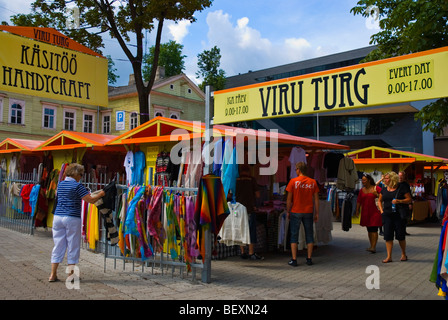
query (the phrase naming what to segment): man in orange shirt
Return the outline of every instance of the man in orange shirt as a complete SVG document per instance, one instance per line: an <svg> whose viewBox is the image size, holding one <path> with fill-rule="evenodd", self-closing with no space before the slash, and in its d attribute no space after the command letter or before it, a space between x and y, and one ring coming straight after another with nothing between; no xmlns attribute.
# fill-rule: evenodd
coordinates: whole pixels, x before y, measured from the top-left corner
<svg viewBox="0 0 448 320"><path fill-rule="evenodd" d="M287 263L292 266L297 266L297 260L298 238L300 223L303 222L307 247L307 256L306 261L307 265L312 265L312 258L311 260L314 242L314 237L313 222L318 221L319 203L319 199L318 195L319 189L316 181L313 179L306 176L307 168L305 162L297 162L296 167L297 177L290 180L285 191L288 191L287 202L287 209L289 221L289 227L291 234L291 243L292 259Z"/></svg>

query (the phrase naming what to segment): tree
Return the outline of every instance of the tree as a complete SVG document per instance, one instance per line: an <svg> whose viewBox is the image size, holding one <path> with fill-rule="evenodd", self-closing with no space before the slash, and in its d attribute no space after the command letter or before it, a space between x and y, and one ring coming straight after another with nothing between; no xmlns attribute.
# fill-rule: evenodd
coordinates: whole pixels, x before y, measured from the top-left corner
<svg viewBox="0 0 448 320"><path fill-rule="evenodd" d="M176 75L181 74L185 68L184 58L187 57L182 54L183 45L179 44L172 40L167 43L160 45L159 61L157 65L165 67L165 75L168 77ZM152 69L153 69L154 65L153 63L154 59L155 46L151 46L149 54L144 55L143 77L145 81L149 81Z"/></svg>
<svg viewBox="0 0 448 320"><path fill-rule="evenodd" d="M115 72L118 70L115 68L115 64L113 60L110 55L107 55L108 63L108 80L109 84L115 84L119 77Z"/></svg>
<svg viewBox="0 0 448 320"><path fill-rule="evenodd" d="M197 78L203 77L203 82L199 86L200 89L204 91L207 85L213 86L214 90L219 90L224 89L225 83L225 73L223 69L219 69L221 56L219 47L214 46L211 50L204 50L203 53L198 54L198 67L199 71L196 72Z"/></svg>
<svg viewBox="0 0 448 320"><path fill-rule="evenodd" d="M103 32L108 32L112 38L117 40L126 56L132 65L139 102L140 122L143 123L149 120L149 106L148 97L154 82L156 67L151 70L149 81L145 84L142 73L143 55L143 40L145 30L149 31L156 30L153 65L158 65L159 59L161 35L165 20L171 20L177 22L182 20L197 21L193 14L210 6L213 0L133 0L125 1L103 0L76 0L70 1L70 5L78 8L80 25L79 29L66 30L66 21L71 18L70 13L66 11L68 1L60 0L48 2L44 0L36 0L32 4L32 13L28 15L17 15L11 20L17 25L21 23L34 23L34 26L53 27L59 30L64 30L66 35L94 50L104 47L101 36ZM128 44L133 36L133 44Z"/></svg>
<svg viewBox="0 0 448 320"><path fill-rule="evenodd" d="M370 53L364 61L370 61L443 47L448 45L448 1L442 0L427 1L423 0L400 0L396 1L380 0L360 0L351 11L354 15L360 14L364 17L371 17L378 18L381 31L371 36L370 44L376 44L377 48ZM421 121L424 130L440 135L448 124L448 99L444 98L427 105L415 115L415 119Z"/></svg>

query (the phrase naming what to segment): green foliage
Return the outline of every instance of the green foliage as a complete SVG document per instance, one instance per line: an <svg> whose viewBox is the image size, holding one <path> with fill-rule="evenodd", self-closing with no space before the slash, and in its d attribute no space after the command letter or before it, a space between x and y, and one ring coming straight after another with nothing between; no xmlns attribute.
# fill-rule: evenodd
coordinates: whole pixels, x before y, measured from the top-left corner
<svg viewBox="0 0 448 320"><path fill-rule="evenodd" d="M377 49L373 50L363 61L371 61L418 52L448 46L448 0L434 0L430 1L424 0L360 0L351 11L354 15L359 14L365 17L378 17L381 30L372 36L370 43L377 45ZM438 134L442 133L444 127L448 125L448 100L444 98L430 104L416 114L415 119L422 122L423 130Z"/></svg>
<svg viewBox="0 0 448 320"><path fill-rule="evenodd" d="M181 74L185 68L185 64L184 59L187 56L182 55L183 45L179 44L172 40L167 43L160 45L159 61L157 65L165 67L165 76L168 77L176 75ZM155 46L151 46L149 53L144 55L143 77L145 81L149 81L153 65L155 50Z"/></svg>
<svg viewBox="0 0 448 320"><path fill-rule="evenodd" d="M225 84L225 72L221 69L219 69L221 56L219 47L214 46L211 50L204 50L202 54L198 54L198 67L199 71L196 72L197 78L203 77L203 82L199 85L200 89L204 91L206 86L209 85L215 90L220 90L224 88Z"/></svg>
<svg viewBox="0 0 448 320"><path fill-rule="evenodd" d="M448 98L443 98L435 101L424 107L419 113L415 114L415 120L420 120L425 131L429 131L433 133L438 136L442 135L444 130L448 125Z"/></svg>
<svg viewBox="0 0 448 320"><path fill-rule="evenodd" d="M108 83L111 84L111 85L116 83L119 77L119 76L114 73L118 70L115 69L115 64L110 55L107 55L108 63Z"/></svg>

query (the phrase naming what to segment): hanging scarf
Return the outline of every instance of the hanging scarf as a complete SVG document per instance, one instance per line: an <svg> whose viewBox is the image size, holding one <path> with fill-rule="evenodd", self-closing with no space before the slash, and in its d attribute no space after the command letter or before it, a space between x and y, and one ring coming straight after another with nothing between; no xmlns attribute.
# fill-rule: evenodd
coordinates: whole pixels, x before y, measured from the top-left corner
<svg viewBox="0 0 448 320"><path fill-rule="evenodd" d="M163 250L163 246L166 237L166 233L161 220L162 209L162 205L163 187L154 187L151 198L147 208L147 230L149 235L153 237L154 245L156 252L160 252Z"/></svg>
<svg viewBox="0 0 448 320"><path fill-rule="evenodd" d="M138 240L140 247L140 252L142 261L146 260L153 255L153 250L152 246L148 243L144 226L143 218L144 208L144 201L142 200L138 202L138 204L136 208L136 216L138 233Z"/></svg>
<svg viewBox="0 0 448 320"><path fill-rule="evenodd" d="M167 228L167 249L170 254L172 259L176 259L178 256L178 248L176 235L176 231L179 229L176 216L174 212L174 195L166 192L165 196L166 202L166 206Z"/></svg>
<svg viewBox="0 0 448 320"><path fill-rule="evenodd" d="M200 184L198 190L198 194L195 206L195 221L199 232L198 245L203 261L205 261L205 239L204 234L208 229L214 237L214 243L217 244L217 236L225 219L230 212L228 206L225 195L223 185L220 178L211 174L201 177Z"/></svg>
<svg viewBox="0 0 448 320"><path fill-rule="evenodd" d="M127 256L126 255L125 249L126 249L124 233L124 223L126 216L127 200L126 202L127 197L125 192L122 195L122 203L119 213L120 211L119 217L120 221L118 233L119 239L118 245L123 256Z"/></svg>
<svg viewBox="0 0 448 320"><path fill-rule="evenodd" d="M144 193L145 189L144 187L134 187L138 189L130 202L129 206L126 213L126 217L124 231L124 235L130 234L133 235L138 236L139 234L136 223L136 210L137 204L140 199Z"/></svg>
<svg viewBox="0 0 448 320"><path fill-rule="evenodd" d="M191 196L187 196L185 200L186 204L186 230L187 228L186 237L186 241L188 256L192 257L196 257L199 255L199 251L197 249L197 230L196 223L194 218L195 208L195 197Z"/></svg>

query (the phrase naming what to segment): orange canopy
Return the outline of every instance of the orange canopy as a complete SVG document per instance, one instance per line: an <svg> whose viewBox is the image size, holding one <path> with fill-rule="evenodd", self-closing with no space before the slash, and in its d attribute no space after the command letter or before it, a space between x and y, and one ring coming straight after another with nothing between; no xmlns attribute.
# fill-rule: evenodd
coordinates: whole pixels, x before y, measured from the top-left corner
<svg viewBox="0 0 448 320"><path fill-rule="evenodd" d="M106 145L123 145L147 143L173 141L178 141L178 136L187 137L182 135L187 135L191 138L204 136L206 129L205 123L197 121L192 121L173 119L161 117L157 117L109 141ZM349 150L348 146L331 143L279 133L275 136L273 132L234 127L223 125L215 125L211 128L214 136L222 136L226 135L235 136L242 135L250 137L266 136L266 141L277 138L278 143L298 145L314 149L342 149ZM182 130L175 131L177 128Z"/></svg>
<svg viewBox="0 0 448 320"><path fill-rule="evenodd" d="M90 133L79 132L69 131L64 130L47 140L42 143L33 150L37 151L41 151L58 150L80 148L88 147L94 150L124 151L124 147L119 148L115 148L105 147L106 143L117 136L110 135Z"/></svg>
<svg viewBox="0 0 448 320"><path fill-rule="evenodd" d="M392 163L398 163L396 164L405 163L423 162L427 164L442 165L448 163L448 159L439 157L426 155L418 153L397 150L386 148L373 146L361 149L351 152L347 153L348 157L352 158L355 164L369 164Z"/></svg>
<svg viewBox="0 0 448 320"><path fill-rule="evenodd" d="M43 141L38 140L22 139L11 138L7 138L1 142L0 145L0 153L24 152L30 152L42 143Z"/></svg>

